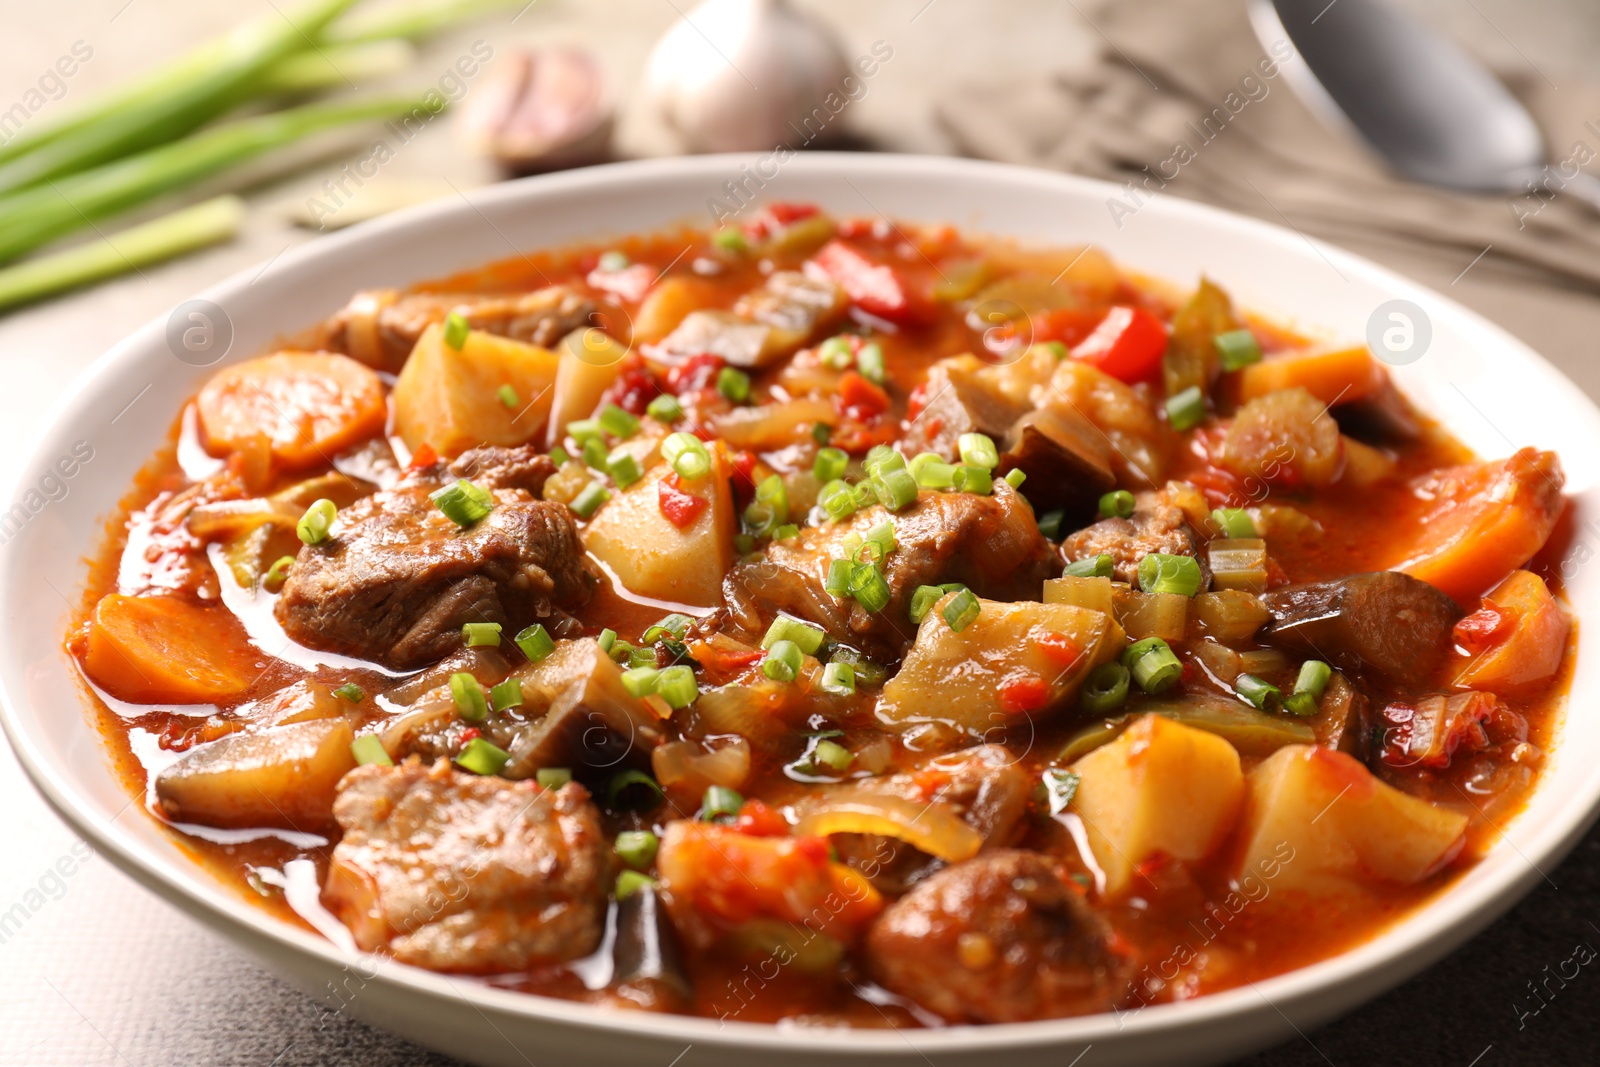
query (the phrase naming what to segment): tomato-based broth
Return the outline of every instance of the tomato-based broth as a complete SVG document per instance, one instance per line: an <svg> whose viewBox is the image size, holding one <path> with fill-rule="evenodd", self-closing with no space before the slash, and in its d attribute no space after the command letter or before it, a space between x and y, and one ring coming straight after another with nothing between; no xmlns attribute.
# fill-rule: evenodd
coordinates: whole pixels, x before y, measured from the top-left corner
<svg viewBox="0 0 1600 1067"><path fill-rule="evenodd" d="M746 225L535 253L406 292L368 291L285 350L222 368L186 407L112 520L67 642L128 787L217 876L280 917L358 949L536 994L717 1018L868 1026L1003 1022L1135 1009L1253 982L1343 952L1441 891L1484 853L1536 783L1571 671L1574 631L1542 552L1563 511L1560 461L1531 448L1485 463L1410 406L1366 348L1314 344L1233 307L1223 278L1180 292L1124 272L1095 248L1035 249L931 226L832 218L805 205L771 204Z"/></svg>

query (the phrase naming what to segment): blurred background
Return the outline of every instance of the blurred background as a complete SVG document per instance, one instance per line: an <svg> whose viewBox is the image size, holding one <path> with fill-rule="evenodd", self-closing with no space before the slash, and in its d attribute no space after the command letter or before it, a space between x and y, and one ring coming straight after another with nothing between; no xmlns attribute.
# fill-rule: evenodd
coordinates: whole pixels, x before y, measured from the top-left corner
<svg viewBox="0 0 1600 1067"><path fill-rule="evenodd" d="M1590 0L1395 0L1395 5L1480 58L1533 113L1556 171L1533 172L1494 192L1443 191L1407 180L1303 97L1293 70L1243 83L1267 49L1239 0L786 0L532 0L361 0L321 31L277 42L283 56L232 82L205 44L237 31L236 44L264 49L290 16L333 5L275 0L0 0L0 354L0 457L21 454L51 404L102 351L221 277L267 266L289 249L386 210L467 192L518 173L698 150L769 150L779 143L850 150L972 155L1144 184L1151 168L1171 167L1156 194L1202 199L1350 247L1469 303L1542 351L1593 396L1600 396L1600 216L1580 195L1576 170L1600 157L1600 12ZM0 936L0 1064L393 1064L446 1062L290 989L93 857L23 929ZM1554 995L1533 1000L1532 985L1600 933L1586 909L1600 894L1600 842L1592 836L1529 900L1443 965L1326 1029L1302 1034L1285 1018L1284 1043L1250 1064L1407 1062L1473 1065L1592 1062L1600 1034L1600 974L1582 974ZM47 812L0 741L0 805L12 814L0 877L1 912L80 844ZM793 124L862 56L878 60L817 137ZM428 111L413 135L383 124L421 102ZM1228 115L1212 137L1193 126L1221 106ZM1193 164L1171 164L1177 140L1196 147ZM82 114L111 116L98 126L62 127Z"/></svg>

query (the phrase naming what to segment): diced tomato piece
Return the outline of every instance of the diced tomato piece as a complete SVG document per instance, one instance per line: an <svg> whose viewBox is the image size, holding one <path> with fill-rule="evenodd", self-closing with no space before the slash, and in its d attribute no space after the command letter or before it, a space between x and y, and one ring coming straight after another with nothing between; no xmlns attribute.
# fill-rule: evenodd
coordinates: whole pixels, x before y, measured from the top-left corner
<svg viewBox="0 0 1600 1067"><path fill-rule="evenodd" d="M677 477L674 473L658 482L658 500L661 514L676 527L683 529L691 525L708 505L708 501L703 497L682 491L677 485Z"/></svg>
<svg viewBox="0 0 1600 1067"><path fill-rule="evenodd" d="M740 450L731 457L730 465L733 471L732 487L736 498L741 503L746 502L753 494L757 480L756 469L760 459L755 453L747 450Z"/></svg>
<svg viewBox="0 0 1600 1067"><path fill-rule="evenodd" d="M778 202L769 205L753 220L742 228L748 238L758 241L766 238L782 230L793 223L819 214L819 208L815 205Z"/></svg>
<svg viewBox="0 0 1600 1067"><path fill-rule="evenodd" d="M464 746L473 740L481 736L481 731L475 727L469 727L463 730L458 739L460 744Z"/></svg>
<svg viewBox="0 0 1600 1067"><path fill-rule="evenodd" d="M927 300L911 292L892 267L871 261L849 245L835 239L818 251L810 262L843 289L853 304L869 314L900 324L915 324L926 320L930 309Z"/></svg>
<svg viewBox="0 0 1600 1067"><path fill-rule="evenodd" d="M622 367L617 377L605 391L600 404L614 403L633 414L643 415L650 401L661 392L658 384L636 355L630 356L628 364Z"/></svg>
<svg viewBox="0 0 1600 1067"><path fill-rule="evenodd" d="M888 395L884 390L855 371L849 371L842 376L839 383L839 395L844 411L853 417L865 419L881 414L888 409L890 402Z"/></svg>
<svg viewBox="0 0 1600 1067"><path fill-rule="evenodd" d="M612 271L598 269L590 270L585 279L590 286L613 295L628 303L637 303L643 300L659 273L658 269L648 264L636 263L620 270Z"/></svg>
<svg viewBox="0 0 1600 1067"><path fill-rule="evenodd" d="M1035 642L1040 651L1055 664L1063 668L1069 668L1075 664L1083 654L1081 646L1071 635L1053 631L1040 635Z"/></svg>
<svg viewBox="0 0 1600 1067"><path fill-rule="evenodd" d="M1034 343L1057 341L1071 348L1092 334L1104 317L1103 312L1074 308L1064 308L1030 314Z"/></svg>
<svg viewBox="0 0 1600 1067"><path fill-rule="evenodd" d="M1072 349L1072 357L1089 364L1122 381L1131 384L1146 380L1159 371L1167 343L1167 327L1153 314L1141 308L1114 305L1104 316L1091 334Z"/></svg>
<svg viewBox="0 0 1600 1067"><path fill-rule="evenodd" d="M407 469L418 469L435 465L439 460L438 452L428 443L424 441L413 454Z"/></svg>
<svg viewBox="0 0 1600 1067"><path fill-rule="evenodd" d="M1032 673L1020 673L1007 679L1000 687L999 694L1001 703L1005 710L1013 714L1024 714L1041 709L1049 698L1049 685L1046 680Z"/></svg>
<svg viewBox="0 0 1600 1067"><path fill-rule="evenodd" d="M720 356L710 353L703 353L691 357L682 363L670 369L667 375L667 390L675 395L680 395L709 387L726 364Z"/></svg>
<svg viewBox="0 0 1600 1067"><path fill-rule="evenodd" d="M1511 614L1485 598L1481 608L1458 621L1453 630L1454 641L1470 651L1477 652L1495 645L1514 627L1515 621Z"/></svg>
<svg viewBox="0 0 1600 1067"><path fill-rule="evenodd" d="M733 828L742 833L759 837L772 837L789 836L790 827L786 819L777 811L759 799L749 799L742 804L733 824Z"/></svg>

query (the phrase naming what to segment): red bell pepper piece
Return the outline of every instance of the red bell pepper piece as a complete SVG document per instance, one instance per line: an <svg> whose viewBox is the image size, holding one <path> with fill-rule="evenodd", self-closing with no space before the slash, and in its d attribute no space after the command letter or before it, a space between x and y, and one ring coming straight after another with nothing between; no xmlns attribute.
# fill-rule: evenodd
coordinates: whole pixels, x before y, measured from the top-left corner
<svg viewBox="0 0 1600 1067"><path fill-rule="evenodd" d="M1087 363L1120 380L1131 384L1151 378L1160 368L1168 338L1165 325L1153 314L1140 308L1118 305L1111 308L1089 336L1072 349L1072 357Z"/></svg>
<svg viewBox="0 0 1600 1067"><path fill-rule="evenodd" d="M888 409L890 401L885 391L855 371L848 371L839 379L838 394L845 412L856 418L867 419L882 413Z"/></svg>
<svg viewBox="0 0 1600 1067"><path fill-rule="evenodd" d="M925 298L910 291L891 266L872 262L850 245L834 239L818 251L810 262L826 276L840 286L854 305L871 315L902 325L915 324L927 320L930 308Z"/></svg>

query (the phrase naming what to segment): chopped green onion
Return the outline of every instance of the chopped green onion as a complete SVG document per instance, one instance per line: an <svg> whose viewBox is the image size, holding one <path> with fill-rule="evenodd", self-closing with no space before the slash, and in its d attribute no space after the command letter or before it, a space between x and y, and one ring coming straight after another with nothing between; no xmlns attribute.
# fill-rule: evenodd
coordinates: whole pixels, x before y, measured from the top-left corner
<svg viewBox="0 0 1600 1067"><path fill-rule="evenodd" d="M731 367L724 367L719 371L716 381L716 388L719 393L731 402L738 404L748 400L750 393L750 378L745 372Z"/></svg>
<svg viewBox="0 0 1600 1067"><path fill-rule="evenodd" d="M487 516L493 508L493 498L489 493L466 479L458 479L454 484L442 488L431 494L430 498L439 510L459 526L465 527L470 526Z"/></svg>
<svg viewBox="0 0 1600 1067"><path fill-rule="evenodd" d="M887 606L891 593L880 567L876 564L857 564L849 579L849 593L866 611L875 613Z"/></svg>
<svg viewBox="0 0 1600 1067"><path fill-rule="evenodd" d="M637 666L623 672L621 676L622 685L633 697L642 698L656 692L659 681L659 670L651 666ZM653 660L654 655L652 651L651 655Z"/></svg>
<svg viewBox="0 0 1600 1067"><path fill-rule="evenodd" d="M1190 386L1166 400L1165 408L1169 424L1174 430L1181 431L1188 430L1203 421L1206 415L1206 406L1205 397L1198 386Z"/></svg>
<svg viewBox="0 0 1600 1067"><path fill-rule="evenodd" d="M956 465L945 462L936 453L920 453L909 464L909 469L919 487L931 489L949 489L954 486Z"/></svg>
<svg viewBox="0 0 1600 1067"><path fill-rule="evenodd" d="M374 734L367 734L356 738L350 746L351 753L358 765L373 765L392 766L393 762L378 736Z"/></svg>
<svg viewBox="0 0 1600 1067"><path fill-rule="evenodd" d="M981 467L990 470L999 465L999 456L996 444L988 435L974 432L961 434L958 440L958 448L961 461L964 465Z"/></svg>
<svg viewBox="0 0 1600 1067"><path fill-rule="evenodd" d="M653 647L639 647L631 649L628 656L627 663L630 668L637 668L642 667L655 668L659 659Z"/></svg>
<svg viewBox="0 0 1600 1067"><path fill-rule="evenodd" d="M1115 661L1102 664L1090 673L1081 690L1080 703L1083 709L1093 714L1104 714L1121 706L1127 698L1131 675L1127 668L1120 663Z"/></svg>
<svg viewBox="0 0 1600 1067"><path fill-rule="evenodd" d="M837 695L850 695L856 692L855 669L849 662L831 662L825 665L819 687L825 692Z"/></svg>
<svg viewBox="0 0 1600 1067"><path fill-rule="evenodd" d="M609 655L616 641L617 637L616 631L605 627L597 637L597 642L601 650Z"/></svg>
<svg viewBox="0 0 1600 1067"><path fill-rule="evenodd" d="M1126 490L1115 490L1101 496L1098 503L1098 511L1100 516L1104 518L1129 518L1135 510L1136 502L1132 493Z"/></svg>
<svg viewBox="0 0 1600 1067"><path fill-rule="evenodd" d="M613 850L618 857L631 868L639 869L648 868L656 856L659 846L659 840L653 832L647 830L621 831L616 835Z"/></svg>
<svg viewBox="0 0 1600 1067"><path fill-rule="evenodd" d="M831 441L833 428L828 424L818 422L812 426L811 435L814 441L820 445L826 445Z"/></svg>
<svg viewBox="0 0 1600 1067"><path fill-rule="evenodd" d="M351 703L359 703L365 699L365 692L361 686L352 682L344 684L333 690L333 694Z"/></svg>
<svg viewBox="0 0 1600 1067"><path fill-rule="evenodd" d="M816 741L811 754L812 764L819 764L837 773L844 773L853 764L855 757L849 749L829 739L821 739Z"/></svg>
<svg viewBox="0 0 1600 1067"><path fill-rule="evenodd" d="M484 776L497 775L510 759L509 753L478 736L467 743L454 760L458 765L469 772Z"/></svg>
<svg viewBox="0 0 1600 1067"><path fill-rule="evenodd" d="M829 570L825 580L825 590L829 595L842 599L850 595L850 583L859 564L849 559L835 559L830 562Z"/></svg>
<svg viewBox="0 0 1600 1067"><path fill-rule="evenodd" d="M772 540L784 540L798 536L799 530L799 526L790 522L773 529Z"/></svg>
<svg viewBox="0 0 1600 1067"><path fill-rule="evenodd" d="M968 589L962 588L943 608L941 614L952 630L956 632L961 632L971 625L981 614L981 604L976 595Z"/></svg>
<svg viewBox="0 0 1600 1067"><path fill-rule="evenodd" d="M524 701L520 680L515 677L510 677L490 689L490 701L493 709L497 711L522 705Z"/></svg>
<svg viewBox="0 0 1600 1067"><path fill-rule="evenodd" d="M1182 665L1167 643L1158 636L1140 640L1128 646L1121 655L1121 663L1129 669L1134 682L1146 693L1159 694L1174 685L1182 676Z"/></svg>
<svg viewBox="0 0 1600 1067"><path fill-rule="evenodd" d="M880 444L872 447L863 460L863 467L869 475L877 474L881 469L896 469L907 466L904 456L897 450L885 445Z"/></svg>
<svg viewBox="0 0 1600 1067"><path fill-rule="evenodd" d="M1264 711L1274 712L1280 710L1283 704L1282 693L1277 687L1254 675L1248 674L1240 674L1233 683L1238 696L1248 703Z"/></svg>
<svg viewBox="0 0 1600 1067"><path fill-rule="evenodd" d="M663 393L652 399L647 406L647 414L661 423L670 424L683 417L683 409L677 398L670 394Z"/></svg>
<svg viewBox="0 0 1600 1067"><path fill-rule="evenodd" d="M606 462L609 455L603 437L590 437L583 440L581 452L584 463L591 468L602 471L606 469Z"/></svg>
<svg viewBox="0 0 1600 1067"><path fill-rule="evenodd" d="M736 227L728 226L715 231L712 236L712 242L719 248L725 251L736 252L745 251L748 247L748 242L741 230Z"/></svg>
<svg viewBox="0 0 1600 1067"><path fill-rule="evenodd" d="M614 437L626 439L636 434L640 425L638 417L613 403L608 403L597 418L602 430Z"/></svg>
<svg viewBox="0 0 1600 1067"><path fill-rule="evenodd" d="M800 649L793 641L779 640L769 647L761 665L762 673L771 680L782 682L791 682L797 678L803 663L803 655Z"/></svg>
<svg viewBox="0 0 1600 1067"><path fill-rule="evenodd" d="M861 375L873 383L882 386L887 378L885 359L881 346L875 343L868 343L862 347L856 355L857 366Z"/></svg>
<svg viewBox="0 0 1600 1067"><path fill-rule="evenodd" d="M1065 521L1065 512L1061 510L1054 510L1044 514L1038 518L1038 526L1042 535L1052 541L1058 541L1061 537L1063 525Z"/></svg>
<svg viewBox="0 0 1600 1067"><path fill-rule="evenodd" d="M496 622L470 622L464 624L462 630L463 641L467 647L498 647L501 642L501 624Z"/></svg>
<svg viewBox="0 0 1600 1067"><path fill-rule="evenodd" d="M675 710L689 706L699 697L699 689L692 668L685 664L679 664L661 670L656 692Z"/></svg>
<svg viewBox="0 0 1600 1067"><path fill-rule="evenodd" d="M613 661L620 663L629 662L631 655L635 648L631 643L618 639L614 639L608 654Z"/></svg>
<svg viewBox="0 0 1600 1067"><path fill-rule="evenodd" d="M632 869L626 869L618 873L614 886L613 895L615 900L620 903L646 889L654 889L657 883L648 875Z"/></svg>
<svg viewBox="0 0 1600 1067"><path fill-rule="evenodd" d="M297 524L297 536L306 545L318 545L329 539L331 527L337 516L337 507L331 500L324 498L315 501L306 511Z"/></svg>
<svg viewBox="0 0 1600 1067"><path fill-rule="evenodd" d="M868 482L864 481L852 487L855 503L857 510L863 509L872 506L878 502L877 493Z"/></svg>
<svg viewBox="0 0 1600 1067"><path fill-rule="evenodd" d="M845 646L835 646L830 653L830 664L848 665L852 668L855 682L862 685L875 687L881 685L887 680L888 672L884 667L867 658L858 650Z"/></svg>
<svg viewBox="0 0 1600 1067"><path fill-rule="evenodd" d="M503 406L509 410L516 410L520 405L520 399L515 389L509 383L499 387L496 393L497 398Z"/></svg>
<svg viewBox="0 0 1600 1067"><path fill-rule="evenodd" d="M547 790L558 790L573 781L573 772L568 768L541 768L536 771L535 779L538 785Z"/></svg>
<svg viewBox="0 0 1600 1067"><path fill-rule="evenodd" d="M849 339L844 334L826 339L817 349L819 360L826 366L835 370L842 370L848 368L854 359Z"/></svg>
<svg viewBox="0 0 1600 1067"><path fill-rule="evenodd" d="M535 623L525 628L516 635L513 641L531 663L539 663L555 651L555 641L542 624Z"/></svg>
<svg viewBox="0 0 1600 1067"><path fill-rule="evenodd" d="M813 475L820 481L826 483L842 478L848 466L849 456L843 450L832 447L825 447L818 451L813 464Z"/></svg>
<svg viewBox="0 0 1600 1067"><path fill-rule="evenodd" d="M625 488L639 481L644 475L638 460L634 455L620 446L608 455L605 467L618 488Z"/></svg>
<svg viewBox="0 0 1600 1067"><path fill-rule="evenodd" d="M629 266L631 261L625 253L617 250L608 250L598 257L597 266L601 271L611 273L623 270Z"/></svg>
<svg viewBox="0 0 1600 1067"><path fill-rule="evenodd" d="M983 467L968 465L962 465L955 468L953 482L957 490L978 495L991 495L993 487L991 471Z"/></svg>
<svg viewBox="0 0 1600 1067"><path fill-rule="evenodd" d="M292 555L285 555L278 558L268 569L263 576L261 582L262 588L269 592L278 592L285 583L295 560Z"/></svg>
<svg viewBox="0 0 1600 1067"><path fill-rule="evenodd" d="M646 629L641 640L646 644L653 644L665 635L679 641L683 640L695 620L689 616L681 613L671 613Z"/></svg>
<svg viewBox="0 0 1600 1067"><path fill-rule="evenodd" d="M712 785L705 790L698 816L702 821L716 821L723 818L730 818L736 815L743 804L743 798L736 790L720 785Z"/></svg>
<svg viewBox="0 0 1600 1067"><path fill-rule="evenodd" d="M818 502L831 519L836 522L848 517L857 510L854 492L851 486L841 480L835 480L827 483L818 494Z"/></svg>
<svg viewBox="0 0 1600 1067"><path fill-rule="evenodd" d="M573 420L567 424L566 434L581 445L590 439L603 437L604 431L599 418L588 418L580 420Z"/></svg>
<svg viewBox="0 0 1600 1067"><path fill-rule="evenodd" d="M865 541L877 543L881 548L883 555L887 555L897 548L896 529L892 520L885 520L870 527L864 536Z"/></svg>
<svg viewBox="0 0 1600 1067"><path fill-rule="evenodd" d="M1046 768L1041 777L1050 813L1058 816L1069 806L1081 781L1081 777L1076 773L1063 768Z"/></svg>
<svg viewBox="0 0 1600 1067"><path fill-rule="evenodd" d="M921 624L934 605L947 594L940 586L921 585L916 588L911 599L909 611L910 619L914 624Z"/></svg>
<svg viewBox="0 0 1600 1067"><path fill-rule="evenodd" d="M1138 569L1139 587L1145 593L1175 593L1191 598L1199 592L1204 580L1198 561L1189 556L1160 553L1150 553L1141 560Z"/></svg>
<svg viewBox="0 0 1600 1067"><path fill-rule="evenodd" d="M450 348L457 351L462 349L468 337L470 330L469 322L458 312L452 310L446 317L443 336L445 344Z"/></svg>
<svg viewBox="0 0 1600 1067"><path fill-rule="evenodd" d="M629 769L620 772L612 777L606 788L606 799L608 806L615 810L649 811L659 806L664 797L661 787L650 774L634 769Z"/></svg>
<svg viewBox="0 0 1600 1067"><path fill-rule="evenodd" d="M450 675L449 686L454 704L461 718L469 722L481 722L486 719L489 709L488 703L482 687L470 672L457 672Z"/></svg>
<svg viewBox="0 0 1600 1067"><path fill-rule="evenodd" d="M1108 554L1103 553L1096 556L1074 561L1066 564L1063 572L1065 576L1078 577L1110 577L1115 574L1113 557Z"/></svg>
<svg viewBox="0 0 1600 1067"><path fill-rule="evenodd" d="M1309 694L1315 701L1320 699L1332 675L1332 670L1329 664L1323 661L1312 659L1304 662L1301 667L1293 691L1297 694Z"/></svg>
<svg viewBox="0 0 1600 1067"><path fill-rule="evenodd" d="M554 464L559 468L570 462L572 458L565 448L558 445L550 449L549 453L549 457Z"/></svg>
<svg viewBox="0 0 1600 1067"><path fill-rule="evenodd" d="M1258 536L1254 520L1247 509L1241 508L1216 508L1211 513L1211 521L1221 532L1223 537L1233 539L1252 539Z"/></svg>
<svg viewBox="0 0 1600 1067"><path fill-rule="evenodd" d="M663 456L681 478L692 481L704 477L710 470L711 458L703 442L693 434L680 431L668 435L662 443L661 450Z"/></svg>
<svg viewBox="0 0 1600 1067"><path fill-rule="evenodd" d="M774 520L773 525L780 525L789 519L789 503L787 487L781 475L773 474L765 478L755 486L754 501L769 508Z"/></svg>
<svg viewBox="0 0 1600 1067"><path fill-rule="evenodd" d="M1284 699L1284 710L1301 718L1315 716L1319 710L1317 698L1307 692L1297 692Z"/></svg>
<svg viewBox="0 0 1600 1067"><path fill-rule="evenodd" d="M902 466L897 468L889 469L880 468L872 479L874 488L881 503L890 511L899 511L915 502L918 496L919 487L916 479L909 470Z"/></svg>
<svg viewBox="0 0 1600 1067"><path fill-rule="evenodd" d="M1214 335L1213 342L1219 355L1221 367L1225 371L1235 371L1260 361L1263 357L1262 351L1252 331L1247 327Z"/></svg>
<svg viewBox="0 0 1600 1067"><path fill-rule="evenodd" d="M591 482L572 500L569 506L574 513L585 519L590 518L600 506L610 499L611 492L598 482Z"/></svg>
<svg viewBox="0 0 1600 1067"><path fill-rule="evenodd" d="M1027 477L1025 472L1020 468L1012 468L1004 477L1004 481L1014 489L1020 489Z"/></svg>
<svg viewBox="0 0 1600 1067"><path fill-rule="evenodd" d="M762 641L762 648L769 648L781 641L791 641L806 655L815 655L821 647L826 635L822 628L788 615L780 614L771 623Z"/></svg>

